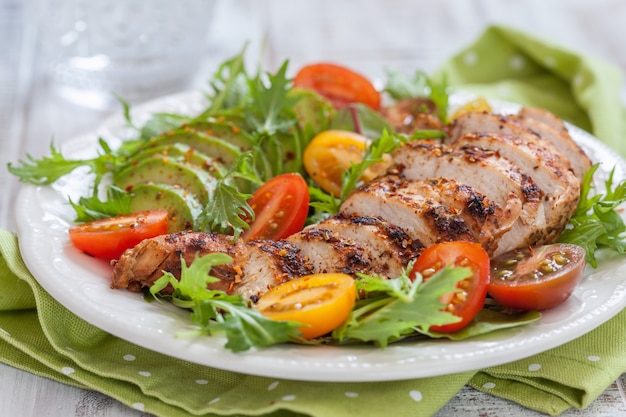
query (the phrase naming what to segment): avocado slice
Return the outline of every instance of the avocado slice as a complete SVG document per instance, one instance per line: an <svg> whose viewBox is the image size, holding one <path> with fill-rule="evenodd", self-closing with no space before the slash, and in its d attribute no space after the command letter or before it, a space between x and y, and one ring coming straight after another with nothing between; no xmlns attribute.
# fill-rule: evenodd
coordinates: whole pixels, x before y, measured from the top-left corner
<svg viewBox="0 0 626 417"><path fill-rule="evenodd" d="M184 230L194 229L194 220L201 214L202 206L192 194L188 193L183 189L175 186L164 184L140 184L133 187L131 191L131 198L130 207L133 212L157 209L166 209L169 213L168 233L172 233Z"/></svg>
<svg viewBox="0 0 626 417"><path fill-rule="evenodd" d="M254 139L240 126L243 124L238 124L232 120L224 117L215 118L211 117L203 120L195 120L187 124L186 127L192 130L211 136L219 138L236 147L242 152L249 150L254 146Z"/></svg>
<svg viewBox="0 0 626 417"><path fill-rule="evenodd" d="M223 178L226 172L226 170L223 165L207 155L187 145L179 143L175 143L170 145L164 145L156 147L151 147L141 150L129 158L129 164L135 165L139 164L142 160L149 158L162 158L169 159L174 161L196 166L200 168L217 178Z"/></svg>
<svg viewBox="0 0 626 417"><path fill-rule="evenodd" d="M187 128L181 128L166 133L151 139L147 142L147 146L143 147L144 150L150 147L159 147L178 143L186 145L206 155L223 164L227 167L231 166L237 159L241 153L237 146L233 145L222 139L212 136Z"/></svg>
<svg viewBox="0 0 626 417"><path fill-rule="evenodd" d="M113 184L130 192L136 186L142 184L166 184L181 188L186 192L191 193L202 205L206 205L208 202L217 179L198 167L181 162L174 161L170 159L155 157L150 157L140 161L135 165L130 165L113 176Z"/></svg>

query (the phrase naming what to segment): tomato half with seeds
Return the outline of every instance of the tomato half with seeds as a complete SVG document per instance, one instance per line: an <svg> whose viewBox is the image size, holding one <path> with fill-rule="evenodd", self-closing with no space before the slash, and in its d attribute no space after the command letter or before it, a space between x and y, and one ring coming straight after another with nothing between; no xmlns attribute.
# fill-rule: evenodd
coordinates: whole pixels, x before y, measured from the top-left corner
<svg viewBox="0 0 626 417"><path fill-rule="evenodd" d="M480 244L461 241L455 241L436 244L426 248L416 261L411 272L410 277L414 280L416 273L420 273L426 281L436 272L448 265L470 268L473 275L457 283L458 292L446 295L442 301L447 303L445 310L460 318L459 322L438 326L431 326L430 331L448 333L460 330L469 324L479 311L483 308L486 297L489 279L490 263L489 256Z"/></svg>
<svg viewBox="0 0 626 417"><path fill-rule="evenodd" d="M352 165L361 162L366 149L370 142L365 136L350 131L338 130L327 130L315 136L304 150L303 155L303 163L306 171L313 180L325 191L337 197L341 195L342 185L342 174ZM368 168L359 179L365 182L370 181L377 176L383 174L391 163L391 157L388 158Z"/></svg>
<svg viewBox="0 0 626 417"><path fill-rule="evenodd" d="M279 240L299 231L303 228L308 212L310 198L307 183L300 175L293 173L286 173L274 177L266 182L258 189L254 193L248 202L255 214L254 220L250 222L250 228L243 233L242 238L247 241L261 239Z"/></svg>
<svg viewBox="0 0 626 417"><path fill-rule="evenodd" d="M314 274L291 280L271 289L261 297L254 307L265 316L275 320L286 320L295 321L307 325L300 328L303 337L308 339L318 337L330 332L341 325L348 317L355 303L356 297L356 284L351 276L339 273L328 273L326 274Z"/></svg>
<svg viewBox="0 0 626 417"><path fill-rule="evenodd" d="M568 299L582 278L586 262L586 251L578 245L557 243L533 248L525 248L505 253L492 259L491 264L491 275L488 290L489 295L505 306L512 308L524 310L545 310L556 306Z"/></svg>
<svg viewBox="0 0 626 417"><path fill-rule="evenodd" d="M369 80L362 75L346 67L340 65L329 63L315 63L301 68L296 75L293 82L294 87L304 88L312 90L329 100L336 109L342 108L352 103L362 103L375 110L379 110L381 103L381 99L380 94Z"/></svg>
<svg viewBox="0 0 626 417"><path fill-rule="evenodd" d="M168 229L169 215L167 210L150 210L91 221L69 228L70 239L74 246L86 253L95 257L111 260L118 259L125 250L134 247L143 240L167 233Z"/></svg>

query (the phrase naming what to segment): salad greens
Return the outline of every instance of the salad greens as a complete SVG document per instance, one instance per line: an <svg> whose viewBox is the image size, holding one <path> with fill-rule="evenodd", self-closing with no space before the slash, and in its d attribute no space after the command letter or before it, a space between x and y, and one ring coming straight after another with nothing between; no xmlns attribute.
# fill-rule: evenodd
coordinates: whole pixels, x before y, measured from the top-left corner
<svg viewBox="0 0 626 417"><path fill-rule="evenodd" d="M406 271L410 271L412 264L396 279L360 274L357 283L359 299L348 320L333 332L331 336L310 340L300 338L302 323L269 319L253 308L249 308L240 295L229 295L222 291L207 289L207 284L219 281L210 274L211 267L232 262L232 258L219 252L196 258L189 266L181 256L181 274L179 279L167 272L152 285L150 292L159 303L164 298L179 307L191 310L191 322L195 325L195 329L180 332L178 336L220 335L228 339L224 347L236 352L288 342L307 344L345 344L359 342L371 342L382 348L411 336L420 335L452 338L457 340L500 329L526 324L539 318L541 314L533 312L522 315L505 315L492 310L483 321L473 323L463 332L440 334L429 332L428 327L456 322L460 319L451 313L442 311L446 304L440 300L442 295L458 291L457 283L471 275L471 271L465 268L444 268L424 282L418 273L414 281L410 280ZM173 288L172 295L157 295L169 285Z"/></svg>
<svg viewBox="0 0 626 417"><path fill-rule="evenodd" d="M619 208L626 200L626 179L613 186L614 168L605 183L605 194L599 194L589 195L594 188L593 177L600 164L595 164L586 173L581 184L581 196L576 210L569 223L569 227L564 230L559 239L560 242L579 245L586 250L586 260L593 268L597 267L596 250L600 248L610 248L621 254L626 253L626 242L624 238L626 227L624 220L619 213Z"/></svg>

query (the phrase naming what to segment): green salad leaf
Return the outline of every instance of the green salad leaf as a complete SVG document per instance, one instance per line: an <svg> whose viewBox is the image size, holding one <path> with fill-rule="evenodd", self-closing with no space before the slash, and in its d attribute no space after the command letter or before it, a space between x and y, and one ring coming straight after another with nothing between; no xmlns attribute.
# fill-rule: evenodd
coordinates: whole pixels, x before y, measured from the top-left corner
<svg viewBox="0 0 626 417"><path fill-rule="evenodd" d="M225 347L235 352L244 351L254 347L264 347L297 339L300 334L301 323L289 321L276 321L267 318L254 309L247 306L240 295L232 296L222 291L206 289L208 284L219 280L210 275L211 267L232 262L232 258L227 255L219 253L213 253L196 259L188 266L181 256L181 273L179 281L173 274L167 272L152 285L150 292L156 299L160 299L157 295L169 285L174 289L172 295L160 297L167 299L177 306L191 310L191 322L198 327L192 331L179 333L183 336L208 335L223 335L228 339Z"/></svg>
<svg viewBox="0 0 626 417"><path fill-rule="evenodd" d="M594 190L593 177L599 167L599 163L592 166L586 173L581 184L580 199L576 210L569 222L568 226L559 237L559 242L575 244L585 248L587 262L594 267L597 267L596 250L600 248L610 248L621 254L626 253L626 226L622 217L617 209L626 201L626 180L622 180L618 184L614 184L614 168L605 182L605 194L596 193L592 195L592 190Z"/></svg>

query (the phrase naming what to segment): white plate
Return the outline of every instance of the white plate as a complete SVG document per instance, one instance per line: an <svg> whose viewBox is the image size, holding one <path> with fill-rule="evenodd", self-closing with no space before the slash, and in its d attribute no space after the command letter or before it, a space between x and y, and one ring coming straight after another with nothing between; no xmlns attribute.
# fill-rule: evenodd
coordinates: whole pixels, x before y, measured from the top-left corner
<svg viewBox="0 0 626 417"><path fill-rule="evenodd" d="M497 365L526 357L565 343L590 331L612 317L626 306L626 260L614 254L601 254L600 267L595 270L587 269L585 278L567 302L545 313L538 322L518 328L501 331L474 339L456 342L441 340L395 344L384 350L370 346L344 347L285 345L239 353L233 353L223 348L224 339L214 337L194 338L178 338L176 333L190 326L189 314L168 304L144 302L142 295L109 288L111 268L107 263L83 255L70 245L67 230L75 216L65 197L70 194L74 200L86 190L89 178L82 172L75 172L53 186L26 186L20 191L16 206L19 241L25 262L41 285L64 306L88 322L130 342L165 354L212 367L249 374L290 379L318 381L381 381L436 376ZM613 152L584 131L572 127L572 135L596 161L604 161L597 179L601 183L611 168L616 165L616 179L625 178L626 163ZM112 140L129 135L120 118L114 118L98 131L63 144L63 153L81 157L94 153L97 136ZM152 102L136 111L135 116L139 121L155 110L190 111L200 109L202 100L199 94L187 93ZM515 105L498 103L496 107L504 112L515 111ZM455 96L457 102L464 102L468 97Z"/></svg>

